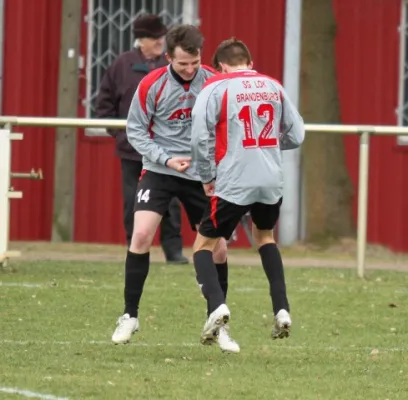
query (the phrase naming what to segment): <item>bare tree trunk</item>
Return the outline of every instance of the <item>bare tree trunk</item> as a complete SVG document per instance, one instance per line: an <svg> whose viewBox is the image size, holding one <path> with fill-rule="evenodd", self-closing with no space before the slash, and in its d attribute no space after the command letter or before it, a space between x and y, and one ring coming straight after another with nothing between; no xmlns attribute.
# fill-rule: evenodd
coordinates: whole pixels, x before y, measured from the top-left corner
<svg viewBox="0 0 408 400"><path fill-rule="evenodd" d="M53 223L52 236L52 241L71 241L73 237L75 170L76 140L76 128L58 128L56 136L56 149L54 179ZM78 61L81 26L81 14L82 0L63 0L60 55L58 102L58 117L76 117L78 105Z"/></svg>
<svg viewBox="0 0 408 400"><path fill-rule="evenodd" d="M308 133L302 149L303 168L306 186L305 199L307 217L306 224L306 240L313 240L330 237L349 236L354 234L351 209L352 193L352 188L345 162L345 153L342 135L321 133ZM309 123L340 123L340 114L335 64L335 38L336 28L332 5L332 0L303 0L302 21L301 78L300 89L300 110L305 121Z"/></svg>

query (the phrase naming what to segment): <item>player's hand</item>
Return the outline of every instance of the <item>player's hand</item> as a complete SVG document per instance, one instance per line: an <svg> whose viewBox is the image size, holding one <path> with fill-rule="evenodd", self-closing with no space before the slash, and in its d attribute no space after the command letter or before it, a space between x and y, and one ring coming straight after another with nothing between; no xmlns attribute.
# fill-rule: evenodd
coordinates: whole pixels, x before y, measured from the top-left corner
<svg viewBox="0 0 408 400"><path fill-rule="evenodd" d="M187 170L190 166L191 162L191 157L173 157L175 158L170 158L167 162L167 167L170 168L179 172L183 172Z"/></svg>
<svg viewBox="0 0 408 400"><path fill-rule="evenodd" d="M215 181L212 181L212 182L205 184L203 184L203 186L206 196L210 197L214 196L215 190Z"/></svg>

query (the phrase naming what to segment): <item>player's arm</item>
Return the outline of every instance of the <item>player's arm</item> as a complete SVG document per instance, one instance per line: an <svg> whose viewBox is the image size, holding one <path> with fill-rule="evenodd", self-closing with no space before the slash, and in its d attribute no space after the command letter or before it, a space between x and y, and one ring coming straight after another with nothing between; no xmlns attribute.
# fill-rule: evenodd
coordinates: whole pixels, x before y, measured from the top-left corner
<svg viewBox="0 0 408 400"><path fill-rule="evenodd" d="M144 78L139 85L133 97L128 115L126 129L128 141L137 152L151 161L165 166L170 157L164 149L157 145L152 138L149 130L154 111L154 100L153 85L149 87L147 82Z"/></svg>
<svg viewBox="0 0 408 400"><path fill-rule="evenodd" d="M198 96L192 111L192 126L191 145L192 159L196 165L198 173L203 184L209 183L215 179L215 161L214 157L215 149L215 127L218 121L219 115L219 103L213 94L214 90L213 84L202 90Z"/></svg>
<svg viewBox="0 0 408 400"><path fill-rule="evenodd" d="M290 100L287 94L283 88L281 88L282 113L280 146L282 150L288 150L297 148L304 142L305 132L303 119L299 113L296 108Z"/></svg>

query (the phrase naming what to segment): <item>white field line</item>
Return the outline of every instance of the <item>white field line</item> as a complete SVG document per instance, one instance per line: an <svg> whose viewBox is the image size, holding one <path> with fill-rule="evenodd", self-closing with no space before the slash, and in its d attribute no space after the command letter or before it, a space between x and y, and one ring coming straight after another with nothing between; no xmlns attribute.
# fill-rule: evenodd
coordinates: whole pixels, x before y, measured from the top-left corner
<svg viewBox="0 0 408 400"><path fill-rule="evenodd" d="M246 348L254 349L255 348L261 349L265 348L277 351L284 350L303 351L307 350L312 351L341 352L371 352L374 350L375 355L376 353L408 352L408 347L391 347L387 348L379 347L380 348L364 346L313 346L291 345L284 345L260 344L258 345L247 345ZM35 340L14 340L0 339L0 345L11 345L22 346L35 345L74 346L85 345L116 346L110 341L99 341L95 340L85 341L57 341ZM149 343L133 342L126 345L128 346L154 348L155 347L166 347L183 348L204 347L198 343Z"/></svg>
<svg viewBox="0 0 408 400"><path fill-rule="evenodd" d="M40 288L45 286L41 284L19 282L0 282L0 286L9 287L16 287L35 288Z"/></svg>
<svg viewBox="0 0 408 400"><path fill-rule="evenodd" d="M68 398L66 397L58 397L53 395L45 394L40 393L16 388L6 387L0 387L0 392L18 395L29 398L35 398L43 400L68 400Z"/></svg>

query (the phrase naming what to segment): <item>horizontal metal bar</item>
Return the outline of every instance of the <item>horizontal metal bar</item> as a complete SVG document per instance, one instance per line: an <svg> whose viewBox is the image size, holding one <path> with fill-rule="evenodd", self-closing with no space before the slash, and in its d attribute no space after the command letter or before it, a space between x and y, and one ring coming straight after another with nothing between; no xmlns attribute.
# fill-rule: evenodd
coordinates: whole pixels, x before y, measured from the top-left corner
<svg viewBox="0 0 408 400"><path fill-rule="evenodd" d="M96 128L120 128L124 129L126 126L126 120L114 119L71 118L54 118L34 117L0 116L0 127L9 124L16 126L30 126L53 127ZM306 131L311 132L326 132L344 134L360 134L364 132L368 132L375 135L408 135L408 127L396 126L353 125L327 124L305 124Z"/></svg>
<svg viewBox="0 0 408 400"><path fill-rule="evenodd" d="M108 137L110 136L105 128L85 128L85 135L91 137Z"/></svg>
<svg viewBox="0 0 408 400"><path fill-rule="evenodd" d="M33 168L30 172L11 172L11 178L25 178L30 179L39 180L43 179L43 174L41 169L40 169L37 171L36 172Z"/></svg>
<svg viewBox="0 0 408 400"><path fill-rule="evenodd" d="M397 144L401 146L408 146L408 136L398 136L397 139Z"/></svg>
<svg viewBox="0 0 408 400"><path fill-rule="evenodd" d="M408 135L408 127L396 126L382 126L360 125L343 125L315 124L305 124L305 130L309 132L325 132L347 134L361 134L367 132L371 134L384 135L393 135L397 134Z"/></svg>
<svg viewBox="0 0 408 400"><path fill-rule="evenodd" d="M10 199L21 199L23 196L23 192L19 191L9 191L7 197Z"/></svg>
<svg viewBox="0 0 408 400"><path fill-rule="evenodd" d="M53 127L76 127L81 128L94 127L117 128L126 128L126 120L112 119L97 119L75 118L54 118L32 117L22 117L2 116L0 119L0 126L8 123L15 126L30 126Z"/></svg>

